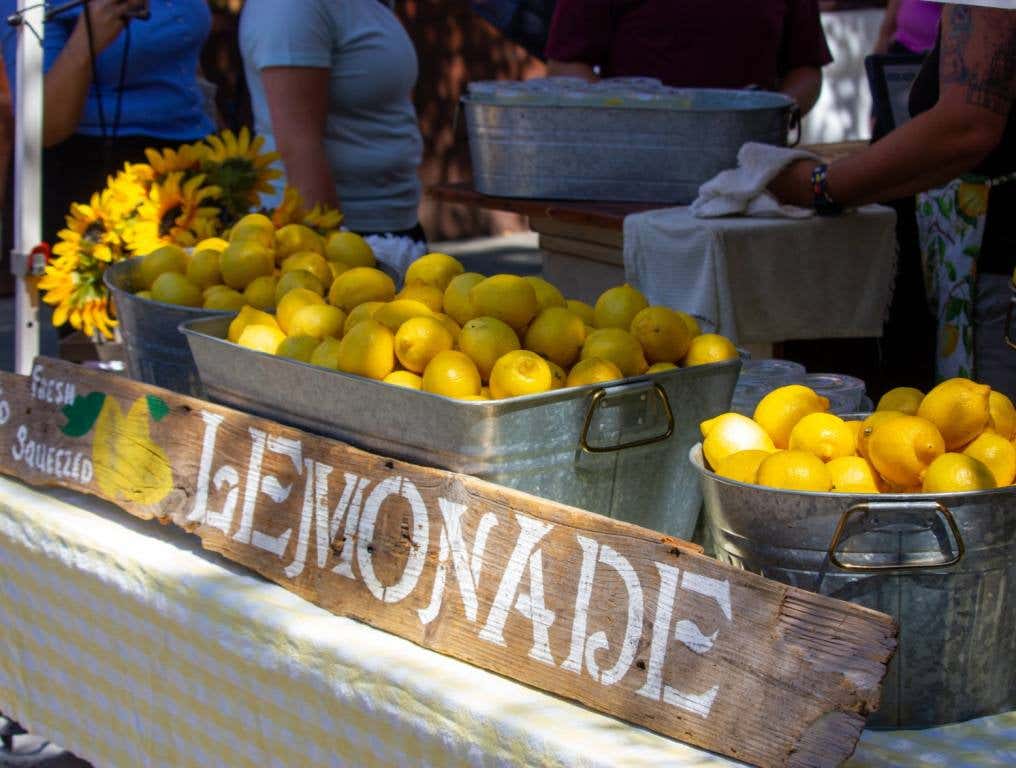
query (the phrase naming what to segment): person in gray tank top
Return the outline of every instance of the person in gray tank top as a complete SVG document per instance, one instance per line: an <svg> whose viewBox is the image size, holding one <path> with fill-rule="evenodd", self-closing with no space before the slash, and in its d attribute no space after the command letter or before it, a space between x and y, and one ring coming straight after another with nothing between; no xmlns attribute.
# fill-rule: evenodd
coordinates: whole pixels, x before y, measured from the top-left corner
<svg viewBox="0 0 1016 768"><path fill-rule="evenodd" d="M323 203L342 209L345 227L366 236L378 258L403 272L410 260L427 251L418 219L420 184L417 171L421 161L422 141L411 96L419 72L415 50L401 23L387 5L375 0L246 0L240 25L240 44L251 95L256 131L281 153L287 183L297 188L308 205Z"/></svg>

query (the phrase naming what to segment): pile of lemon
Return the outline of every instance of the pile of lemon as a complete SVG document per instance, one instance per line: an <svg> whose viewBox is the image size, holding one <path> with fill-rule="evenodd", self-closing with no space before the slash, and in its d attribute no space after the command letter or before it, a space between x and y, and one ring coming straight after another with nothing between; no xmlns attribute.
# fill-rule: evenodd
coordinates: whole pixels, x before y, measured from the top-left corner
<svg viewBox="0 0 1016 768"><path fill-rule="evenodd" d="M804 385L789 385L772 391L759 402L752 418L730 412L701 423L703 453L710 468L717 474L738 481L789 490L864 494L875 493L937 493L987 490L1012 485L1016 479L1016 408L1007 396L963 377L944 381L926 394L909 386L892 389L881 398L875 412L863 421L846 421L827 411L829 401Z"/></svg>
<svg viewBox="0 0 1016 768"><path fill-rule="evenodd" d="M702 334L693 316L650 304L640 292L627 284L606 290L593 305L565 298L558 289L540 277L466 272L462 264L448 254L430 253L414 261L407 269L404 288L398 292L390 276L378 268L368 243L353 233L337 232L324 239L302 225L287 225L276 232L267 218L254 214L236 223L227 241L204 241L191 256L169 246L144 257L139 268L142 295L165 302L239 311L229 328L228 340L252 349L403 386L467 400L501 399L608 381L685 366L713 363L737 357L737 350L725 336Z"/></svg>

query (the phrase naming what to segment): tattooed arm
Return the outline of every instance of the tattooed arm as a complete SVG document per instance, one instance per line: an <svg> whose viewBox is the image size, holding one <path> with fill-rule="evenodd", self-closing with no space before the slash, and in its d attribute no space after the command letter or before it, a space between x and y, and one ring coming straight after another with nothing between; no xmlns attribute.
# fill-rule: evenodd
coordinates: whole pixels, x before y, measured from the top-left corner
<svg viewBox="0 0 1016 768"><path fill-rule="evenodd" d="M1001 141L1009 113L1016 101L1016 11L964 6L947 6L943 13L939 101L933 106L864 151L829 166L828 189L833 200L848 205L894 199L938 186L977 166ZM816 163L804 161L792 165L769 186L782 201L811 206L810 172Z"/></svg>

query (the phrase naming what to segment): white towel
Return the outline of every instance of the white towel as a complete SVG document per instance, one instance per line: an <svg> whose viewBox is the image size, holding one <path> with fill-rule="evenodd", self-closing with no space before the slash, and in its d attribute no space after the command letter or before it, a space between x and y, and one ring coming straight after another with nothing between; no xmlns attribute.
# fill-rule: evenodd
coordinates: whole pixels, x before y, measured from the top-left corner
<svg viewBox="0 0 1016 768"><path fill-rule="evenodd" d="M752 142L743 145L737 156L738 164L736 168L723 171L700 187L699 196L691 205L691 213L698 218L708 218L735 215L762 217L805 218L814 215L814 210L782 204L765 188L790 163L801 159L820 160L814 153L803 150Z"/></svg>

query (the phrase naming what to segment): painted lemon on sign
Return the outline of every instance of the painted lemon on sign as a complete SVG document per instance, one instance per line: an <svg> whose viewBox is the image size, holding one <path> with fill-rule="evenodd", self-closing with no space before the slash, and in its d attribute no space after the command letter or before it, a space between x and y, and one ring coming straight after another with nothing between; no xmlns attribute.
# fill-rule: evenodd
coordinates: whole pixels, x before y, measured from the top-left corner
<svg viewBox="0 0 1016 768"><path fill-rule="evenodd" d="M150 432L150 417L160 421L168 412L168 407L160 398L150 395L135 399L125 417L116 399L101 393L92 393L86 397L78 397L74 404L63 410L69 421L63 428L64 433L76 437L84 435L94 426L92 454L96 482L103 493L112 500L122 499L140 504L154 504L164 499L173 488L172 472L167 456L161 447L152 440Z"/></svg>

